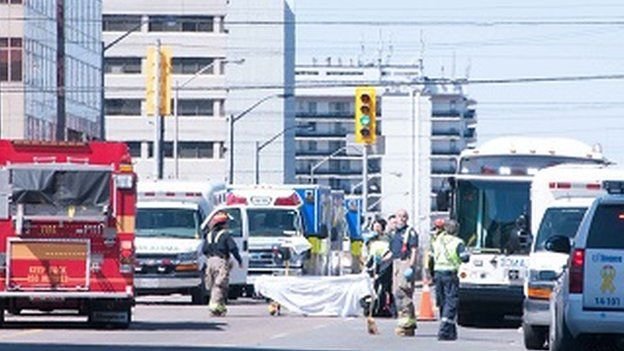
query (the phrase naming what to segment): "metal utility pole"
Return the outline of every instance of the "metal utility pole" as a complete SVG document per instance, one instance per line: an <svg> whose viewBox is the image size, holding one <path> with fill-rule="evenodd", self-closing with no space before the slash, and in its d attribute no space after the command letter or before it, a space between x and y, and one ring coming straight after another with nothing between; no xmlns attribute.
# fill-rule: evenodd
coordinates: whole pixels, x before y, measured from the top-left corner
<svg viewBox="0 0 624 351"><path fill-rule="evenodd" d="M64 0L58 0L56 6L56 26L57 34L56 42L57 46L56 50L57 70L57 109L55 137L57 141L67 141L66 118L66 82L65 53L66 48L65 41L65 7Z"/></svg>
<svg viewBox="0 0 624 351"><path fill-rule="evenodd" d="M156 50L156 58L155 63L156 67L155 72L156 77L155 82L155 124L154 145L153 149L155 162L154 175L154 179L163 179L163 154L162 145L164 134L164 128L163 117L161 113L161 88L160 84L162 71L160 70L161 64L161 43L160 39L157 39Z"/></svg>
<svg viewBox="0 0 624 351"><path fill-rule="evenodd" d="M178 80L176 80L175 87L173 106L174 120L174 137L173 146L174 168L174 178L177 179L179 178L179 157L178 153L179 137L179 121L178 108L178 104L180 85Z"/></svg>

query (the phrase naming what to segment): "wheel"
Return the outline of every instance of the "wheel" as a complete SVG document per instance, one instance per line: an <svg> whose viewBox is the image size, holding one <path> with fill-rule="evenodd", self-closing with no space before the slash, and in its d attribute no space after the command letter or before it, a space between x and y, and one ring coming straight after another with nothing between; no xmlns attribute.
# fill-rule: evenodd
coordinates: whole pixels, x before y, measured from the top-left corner
<svg viewBox="0 0 624 351"><path fill-rule="evenodd" d="M205 272L203 269L201 275L201 280L200 285L196 287L191 290L192 304L195 305L207 305L209 300L209 294L208 290L206 286Z"/></svg>
<svg viewBox="0 0 624 351"><path fill-rule="evenodd" d="M533 326L525 323L522 323L523 334L524 338L524 344L526 349L533 350L539 350L544 349L545 344L548 336L548 328L544 327Z"/></svg>
<svg viewBox="0 0 624 351"><path fill-rule="evenodd" d="M565 320L565 316L561 315L557 315L557 312L555 312L555 319L554 323L551 323L550 339L549 346L550 351L580 351L580 346L571 333L568 328L567 324Z"/></svg>

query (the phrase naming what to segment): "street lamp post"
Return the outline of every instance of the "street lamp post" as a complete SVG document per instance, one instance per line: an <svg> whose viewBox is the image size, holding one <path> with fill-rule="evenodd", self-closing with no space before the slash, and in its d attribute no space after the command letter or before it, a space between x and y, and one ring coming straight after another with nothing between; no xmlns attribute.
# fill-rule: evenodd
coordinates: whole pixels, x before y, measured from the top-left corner
<svg viewBox="0 0 624 351"><path fill-rule="evenodd" d="M297 125L286 128L279 133L275 135L265 142L263 144L256 140L255 157L255 184L259 184L260 174L259 170L260 164L260 152L266 147L278 138L290 130L301 128L309 129L313 127L313 124L309 123L304 125Z"/></svg>
<svg viewBox="0 0 624 351"><path fill-rule="evenodd" d="M351 148L356 151L360 152L361 150L351 145L345 145L336 150L331 154L327 156L321 160L311 167L310 172L310 183L314 185L314 172L321 166L325 163L333 158L340 153L349 148Z"/></svg>
<svg viewBox="0 0 624 351"><path fill-rule="evenodd" d="M181 83L177 79L174 88L173 115L174 113L174 139L173 144L174 166L174 175L175 179L179 179L179 157L178 153L179 135L179 118L178 109L179 91L205 72L214 66L218 61L214 60L214 61L198 70L194 75ZM237 60L225 60L221 63L232 63L241 64L245 62L244 58Z"/></svg>
<svg viewBox="0 0 624 351"><path fill-rule="evenodd" d="M294 96L293 94L283 94L273 94L266 96L259 100L237 115L231 115L228 122L229 136L229 146L228 150L229 156L229 184L234 184L234 126L235 122L239 120L245 116L266 101L275 98L283 98L285 99Z"/></svg>

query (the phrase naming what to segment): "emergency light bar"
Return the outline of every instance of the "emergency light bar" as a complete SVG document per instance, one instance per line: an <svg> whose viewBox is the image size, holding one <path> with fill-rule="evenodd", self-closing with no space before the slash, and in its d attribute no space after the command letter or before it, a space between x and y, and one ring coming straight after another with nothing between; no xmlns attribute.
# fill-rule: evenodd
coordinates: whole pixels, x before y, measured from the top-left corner
<svg viewBox="0 0 624 351"><path fill-rule="evenodd" d="M229 205L248 205L250 201L252 206L299 206L302 202L300 198L294 191L291 195L287 196L277 197L273 198L273 197L266 195L254 195L250 196L249 200L244 196L231 193L227 195L226 204Z"/></svg>
<svg viewBox="0 0 624 351"><path fill-rule="evenodd" d="M552 189L566 190L573 189L600 190L602 189L602 186L598 183L582 183L560 182L550 182L549 184L549 188Z"/></svg>
<svg viewBox="0 0 624 351"><path fill-rule="evenodd" d="M184 197L191 198L198 198L202 196L202 192L141 192L140 191L139 196L144 197L150 197L173 198L180 198Z"/></svg>
<svg viewBox="0 0 624 351"><path fill-rule="evenodd" d="M603 181L603 186L608 193L611 194L624 194L624 181Z"/></svg>

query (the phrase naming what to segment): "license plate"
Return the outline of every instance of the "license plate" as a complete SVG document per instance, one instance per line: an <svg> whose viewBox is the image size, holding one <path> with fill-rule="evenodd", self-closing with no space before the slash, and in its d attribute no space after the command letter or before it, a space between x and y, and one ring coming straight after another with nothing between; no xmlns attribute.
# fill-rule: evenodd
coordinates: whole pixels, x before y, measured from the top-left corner
<svg viewBox="0 0 624 351"><path fill-rule="evenodd" d="M158 279L137 279L136 282L137 288L157 288L159 287L159 283Z"/></svg>

